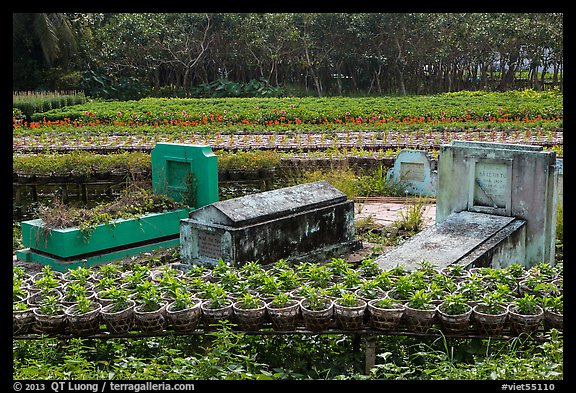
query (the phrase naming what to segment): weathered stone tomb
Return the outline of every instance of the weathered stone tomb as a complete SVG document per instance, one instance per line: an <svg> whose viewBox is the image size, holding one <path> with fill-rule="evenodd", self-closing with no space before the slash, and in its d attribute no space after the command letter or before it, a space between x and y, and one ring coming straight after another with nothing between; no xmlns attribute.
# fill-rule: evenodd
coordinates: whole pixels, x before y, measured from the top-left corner
<svg viewBox="0 0 576 393"><path fill-rule="evenodd" d="M424 260L441 267L456 263L468 266L480 266L503 267L516 263L529 267L542 262L553 264L555 253L556 219L558 198L557 187L556 154L537 146L493 143L456 141L449 145L441 146L438 165L438 185L436 203L436 224L424 230L400 246L376 259L381 267L388 268L398 265L414 267Z"/></svg>
<svg viewBox="0 0 576 393"><path fill-rule="evenodd" d="M346 195L325 181L319 181L216 202L192 212L189 218L181 220L180 239L180 250L183 263L192 264L215 264L221 259L227 263L237 265L252 261L263 263L272 263L280 259L292 259L316 253L328 255L348 251L360 246L360 242L354 239L354 212L353 201L347 199Z"/></svg>

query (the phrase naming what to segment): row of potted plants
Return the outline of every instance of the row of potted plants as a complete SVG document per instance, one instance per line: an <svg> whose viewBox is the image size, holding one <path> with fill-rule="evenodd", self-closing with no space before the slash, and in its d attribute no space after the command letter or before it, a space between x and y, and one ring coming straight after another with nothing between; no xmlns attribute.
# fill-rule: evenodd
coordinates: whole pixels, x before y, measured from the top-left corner
<svg viewBox="0 0 576 393"><path fill-rule="evenodd" d="M47 267L33 276L16 268L14 275L14 334L37 332L51 334L69 332L76 335L99 333L103 324L109 332L120 333L136 330L155 332L164 330L189 331L197 329L202 321L208 330L222 320L234 321L241 330L256 330L270 325L277 330L291 330L301 327L316 331L337 328L348 330L367 328L386 330L406 330L423 333L436 324L447 333L464 333L477 332L492 336L500 334L509 327L512 333L533 332L541 327L562 329L563 307L562 269L544 264L527 270L517 265L502 269L481 268L470 271L455 266L439 271L424 262L416 271L408 272L400 268L382 272L372 259L366 259L355 267L343 259L335 258L327 264L307 263L291 266L282 260L267 267L251 262L240 267L231 267L221 262L212 267L171 264L156 268L133 263L128 270L114 263L92 268L79 268L60 273ZM499 323L487 321L495 314ZM529 286L529 281L538 281L539 285ZM531 315L529 323L522 314Z"/></svg>

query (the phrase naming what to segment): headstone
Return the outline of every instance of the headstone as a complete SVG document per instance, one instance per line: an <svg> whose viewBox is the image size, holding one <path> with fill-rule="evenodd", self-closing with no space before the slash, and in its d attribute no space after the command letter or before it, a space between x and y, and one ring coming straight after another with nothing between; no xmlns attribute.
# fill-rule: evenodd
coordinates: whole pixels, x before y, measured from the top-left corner
<svg viewBox="0 0 576 393"><path fill-rule="evenodd" d="M252 261L257 261L264 264L314 253L349 251L361 245L354 238L354 212L353 201L347 199L346 195L325 181L320 181L216 202L191 212L190 217L181 221L180 248L183 263L192 264L215 264L221 259L227 263L237 265Z"/></svg>
<svg viewBox="0 0 576 393"><path fill-rule="evenodd" d="M413 195L432 196L436 195L436 182L437 174L435 161L431 160L426 151L416 150L401 150L394 162L394 166L387 172L387 181L397 183L401 185L405 188L406 193Z"/></svg>
<svg viewBox="0 0 576 393"><path fill-rule="evenodd" d="M153 193L166 195L191 207L199 207L209 204L218 200L218 161L210 146L206 145L195 145L175 143L157 143L151 154L152 178Z"/></svg>
<svg viewBox="0 0 576 393"><path fill-rule="evenodd" d="M456 263L468 266L480 266L503 267L516 263L528 267L543 262L554 264L557 200L557 178L555 153L538 146L475 142L455 141L450 145L441 146L438 164L438 185L436 199L436 224L426 229L395 249L377 258L378 265L384 268L390 268L398 264L413 266L425 259L441 267Z"/></svg>
<svg viewBox="0 0 576 393"><path fill-rule="evenodd" d="M495 143L454 141L451 145L442 145L438 167L439 172L438 193L436 200L436 222L441 222L452 213L466 210L476 212L515 217L526 221L526 264L531 265L543 262L554 264L555 253L556 213L558 199L557 188L556 152L548 151L539 146Z"/></svg>

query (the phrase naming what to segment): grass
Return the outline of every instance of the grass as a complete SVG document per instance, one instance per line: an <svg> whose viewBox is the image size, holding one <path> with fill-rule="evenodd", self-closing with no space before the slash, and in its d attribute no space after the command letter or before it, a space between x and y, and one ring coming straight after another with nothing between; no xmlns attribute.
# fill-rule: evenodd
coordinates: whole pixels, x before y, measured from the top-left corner
<svg viewBox="0 0 576 393"><path fill-rule="evenodd" d="M376 344L376 364L365 375L364 370L365 359L362 347L356 347L350 335L244 335L225 327L205 336L173 336L132 339L115 339L101 340L73 339L65 341L54 339L13 341L13 380L65 379L70 380L205 380L210 379L229 380L433 380L563 380L563 340L552 331L548 342L539 343L521 338L500 341L422 337L378 336Z"/></svg>

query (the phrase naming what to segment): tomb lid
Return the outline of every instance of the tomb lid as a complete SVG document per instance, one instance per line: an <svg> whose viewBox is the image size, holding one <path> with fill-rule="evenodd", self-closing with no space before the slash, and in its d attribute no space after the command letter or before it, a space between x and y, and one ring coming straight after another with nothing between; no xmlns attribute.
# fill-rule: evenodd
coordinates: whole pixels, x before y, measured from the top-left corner
<svg viewBox="0 0 576 393"><path fill-rule="evenodd" d="M513 144L509 143L507 144L490 142L468 141L458 141L452 141L452 146L477 148L492 149L516 150L525 151L534 151L536 152L543 151L543 146L531 145Z"/></svg>
<svg viewBox="0 0 576 393"><path fill-rule="evenodd" d="M329 183L325 181L318 181L255 194L254 194L213 203L196 210L190 214L190 219L207 224L216 224L235 227L247 226L254 223L268 221L289 214L294 214L319 208L346 201L347 196Z"/></svg>

